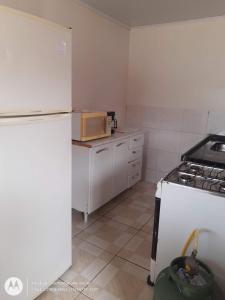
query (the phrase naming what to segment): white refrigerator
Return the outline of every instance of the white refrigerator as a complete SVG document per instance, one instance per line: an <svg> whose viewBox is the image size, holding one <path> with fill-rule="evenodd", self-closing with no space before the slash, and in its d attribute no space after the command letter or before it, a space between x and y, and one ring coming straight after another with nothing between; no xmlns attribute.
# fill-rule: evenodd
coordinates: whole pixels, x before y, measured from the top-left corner
<svg viewBox="0 0 225 300"><path fill-rule="evenodd" d="M15 10L0 6L0 238L0 299L7 300L12 298L19 300L30 300L36 297L62 275L71 266L71 109L71 31L55 24Z"/></svg>

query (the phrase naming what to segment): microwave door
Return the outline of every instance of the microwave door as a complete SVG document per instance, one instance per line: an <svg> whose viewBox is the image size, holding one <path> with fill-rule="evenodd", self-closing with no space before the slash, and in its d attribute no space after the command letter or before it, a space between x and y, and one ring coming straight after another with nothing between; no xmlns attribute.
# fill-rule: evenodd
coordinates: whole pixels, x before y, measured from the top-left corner
<svg viewBox="0 0 225 300"><path fill-rule="evenodd" d="M107 117L105 116L89 116L91 117L83 118L82 121L82 141L95 139L107 136L106 127Z"/></svg>

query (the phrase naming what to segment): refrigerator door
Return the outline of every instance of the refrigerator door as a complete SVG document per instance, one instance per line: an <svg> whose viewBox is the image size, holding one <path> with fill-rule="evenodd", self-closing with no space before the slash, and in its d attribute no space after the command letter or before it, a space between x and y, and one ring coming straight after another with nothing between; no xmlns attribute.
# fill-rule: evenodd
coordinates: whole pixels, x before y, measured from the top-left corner
<svg viewBox="0 0 225 300"><path fill-rule="evenodd" d="M24 13L2 6L0 6L0 90L0 116L23 115L31 115L64 112L71 112L72 108L71 99L71 70L72 66L71 57L71 31L58 25Z"/></svg>
<svg viewBox="0 0 225 300"><path fill-rule="evenodd" d="M23 292L16 297L17 300L32 300L62 275L71 266L71 144L71 119L70 114L59 115L40 117L12 118L0 119L0 234L1 238L0 255L0 299L11 300L12 296L8 295L5 290L4 285L7 279L13 277L19 278L23 284ZM9 284L5 287L10 289ZM12 286L15 287L15 281Z"/></svg>

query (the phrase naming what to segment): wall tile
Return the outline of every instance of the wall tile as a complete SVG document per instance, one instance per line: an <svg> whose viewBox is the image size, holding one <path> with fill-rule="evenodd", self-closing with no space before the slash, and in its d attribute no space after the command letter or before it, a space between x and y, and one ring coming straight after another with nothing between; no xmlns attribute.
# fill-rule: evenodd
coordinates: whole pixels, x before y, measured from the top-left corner
<svg viewBox="0 0 225 300"><path fill-rule="evenodd" d="M159 130L155 129L148 129L144 128L145 134L145 148L149 148L157 150L158 149L160 149L160 141Z"/></svg>
<svg viewBox="0 0 225 300"><path fill-rule="evenodd" d="M161 129L177 131L181 131L183 118L183 111L182 109L170 108L162 108L161 111L161 120L160 127Z"/></svg>
<svg viewBox="0 0 225 300"><path fill-rule="evenodd" d="M165 151L158 151L157 164L157 171L161 172L165 172L165 173L169 172L176 167L180 162L180 154L176 153L169 152Z"/></svg>
<svg viewBox="0 0 225 300"><path fill-rule="evenodd" d="M147 169L145 173L145 177L144 175L143 180L148 181L146 182L157 183L163 178L167 175L167 172L156 171L149 169Z"/></svg>
<svg viewBox="0 0 225 300"><path fill-rule="evenodd" d="M169 131L156 129L148 129L146 130L145 131L145 148L149 148L157 150L163 150L171 152L175 152L178 153L180 149L180 132Z"/></svg>
<svg viewBox="0 0 225 300"><path fill-rule="evenodd" d="M157 164L158 150L152 149L145 149L144 152L144 158L143 163L144 167L148 169L157 170Z"/></svg>
<svg viewBox="0 0 225 300"><path fill-rule="evenodd" d="M158 148L157 149L171 152L178 153L180 148L180 132L171 131L162 130L157 132L158 145L157 143ZM148 143L151 144L151 142Z"/></svg>
<svg viewBox="0 0 225 300"><path fill-rule="evenodd" d="M225 131L225 112L205 111L170 108L158 108L149 106L130 106L127 110L127 118L134 127L143 128L145 133L144 157L143 168L143 179L155 183L163 177L180 163L181 154L185 153L188 150L204 138L206 137L207 133L220 133L221 131Z"/></svg>
<svg viewBox="0 0 225 300"><path fill-rule="evenodd" d="M143 179L148 182L155 183L157 183L159 181L158 172L150 169L146 169L144 176L144 178Z"/></svg>
<svg viewBox="0 0 225 300"><path fill-rule="evenodd" d="M165 172L159 171L157 173L157 182L154 183L156 183L160 180L164 178L168 173L168 172L163 171Z"/></svg>
<svg viewBox="0 0 225 300"><path fill-rule="evenodd" d="M126 127L129 128L140 128L141 126L140 122L141 124L140 114L141 110L140 106L127 106L126 111Z"/></svg>
<svg viewBox="0 0 225 300"><path fill-rule="evenodd" d="M181 133L180 153L183 154L195 145L202 140L203 140L206 135L194 134L185 133Z"/></svg>
<svg viewBox="0 0 225 300"><path fill-rule="evenodd" d="M222 132L225 132L225 110L224 112L220 112L210 111L209 116L208 124L207 129L207 133L216 134L218 134Z"/></svg>
<svg viewBox="0 0 225 300"><path fill-rule="evenodd" d="M147 128L151 128L155 129L160 128L161 116L161 114L162 112L160 108L156 108L148 106L142 106L141 109L141 123L143 127Z"/></svg>
<svg viewBox="0 0 225 300"><path fill-rule="evenodd" d="M207 128L208 116L208 111L186 110L183 111L183 118L182 131L186 133L202 134L206 133Z"/></svg>

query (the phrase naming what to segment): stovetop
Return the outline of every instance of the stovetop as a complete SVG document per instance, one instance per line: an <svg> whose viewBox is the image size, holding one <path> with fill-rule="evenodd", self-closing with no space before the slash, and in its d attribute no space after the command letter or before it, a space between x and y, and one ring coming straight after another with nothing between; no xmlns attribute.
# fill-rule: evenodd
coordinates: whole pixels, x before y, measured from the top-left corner
<svg viewBox="0 0 225 300"><path fill-rule="evenodd" d="M212 192L220 193L225 195L225 168L220 168L208 166L200 164L196 164L191 162L185 162L166 176L165 181L171 182L185 186L205 190Z"/></svg>
<svg viewBox="0 0 225 300"><path fill-rule="evenodd" d="M219 193L225 196L225 136L219 135L209 135L202 141L185 153L181 158L184 162L177 168L165 177L164 181L172 182L181 185L213 192Z"/></svg>
<svg viewBox="0 0 225 300"><path fill-rule="evenodd" d="M214 167L219 167L217 168L225 169L225 136L217 135L209 135L202 141L188 151L182 156L182 160L209 166Z"/></svg>

